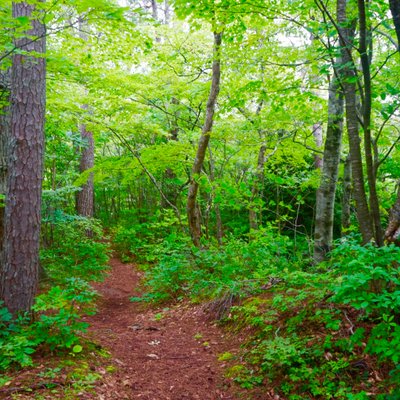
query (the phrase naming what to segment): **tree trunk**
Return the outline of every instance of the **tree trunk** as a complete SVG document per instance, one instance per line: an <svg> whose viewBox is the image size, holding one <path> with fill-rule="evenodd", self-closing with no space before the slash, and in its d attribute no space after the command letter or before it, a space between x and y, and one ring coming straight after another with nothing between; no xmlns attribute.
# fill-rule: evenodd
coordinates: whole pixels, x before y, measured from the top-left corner
<svg viewBox="0 0 400 400"><path fill-rule="evenodd" d="M354 198L356 202L357 213L357 217L364 244L369 242L374 236L373 227L369 210L364 184L363 168L360 141L358 120L357 113L356 80L355 68L351 53L352 44L354 39L354 29L348 25L350 24L347 18L346 6L347 0L337 0L337 16L340 33L340 42L342 62L341 75L343 83L344 93L346 105L346 120L349 142L350 155L352 167Z"/></svg>
<svg viewBox="0 0 400 400"><path fill-rule="evenodd" d="M389 4L392 16L392 18L395 28L397 38L398 42L398 49L400 46L400 0L389 0Z"/></svg>
<svg viewBox="0 0 400 400"><path fill-rule="evenodd" d="M343 96L338 79L334 77L331 82L329 90L328 111L328 124L324 151L320 185L316 194L316 217L314 239L314 261L318 263L324 260L331 248L333 237L334 207L336 190L340 160L343 126L343 115L344 101Z"/></svg>
<svg viewBox="0 0 400 400"><path fill-rule="evenodd" d="M385 239L391 242L399 242L400 236L400 185L397 192L397 198L395 203L391 209L389 215L389 222L385 232ZM400 0L389 0L390 8L392 16L393 22L395 26L398 44L398 49L400 49Z"/></svg>
<svg viewBox="0 0 400 400"><path fill-rule="evenodd" d="M313 133L314 141L318 150L321 148L323 144L323 135L322 124L323 123L319 122L313 125ZM317 153L315 153L314 158L314 165L316 169L322 170L323 164L323 158Z"/></svg>
<svg viewBox="0 0 400 400"><path fill-rule="evenodd" d="M208 146L209 150L209 159L210 175L210 179L212 184L212 188L211 193L210 195L212 199L212 203L214 204L214 208L216 219L216 235L217 241L220 246L223 244L223 233L221 213L220 210L219 203L215 203L214 199L215 197L215 164L213 156L210 145Z"/></svg>
<svg viewBox="0 0 400 400"><path fill-rule="evenodd" d="M220 85L220 77L221 73L220 62L220 53L222 38L222 33L214 33L214 45L212 71L212 82L206 109L206 115L194 162L192 169L188 192L187 205L187 212L189 229L194 246L200 247L201 227L200 216L196 199L199 187L198 178L201 172L212 129L214 115L216 102L218 96Z"/></svg>
<svg viewBox="0 0 400 400"><path fill-rule="evenodd" d="M39 248L41 213L41 200L43 165L44 140L45 92L45 77L46 73L45 58L40 56L45 53L45 27L38 19L33 19L31 29L26 33L26 37L20 37L15 40L16 48L24 50L25 54L14 54L12 59L11 76L11 113L10 152L7 185L7 194L5 210L5 239L4 246L5 260L0 283L0 296L11 313L16 314L20 312L29 311L33 303L37 288L39 267ZM31 18L34 13L38 12L33 5L22 2L13 4L13 18L20 18L26 17Z"/></svg>
<svg viewBox="0 0 400 400"><path fill-rule="evenodd" d="M369 190L369 202L371 217L373 223L375 243L379 246L383 246L383 235L380 217L379 202L376 187L376 182L375 169L372 150L371 127L372 94L371 87L370 55L368 49L368 32L366 10L364 0L358 0L359 20L359 47L363 74L364 88L363 118L364 142L365 156L366 162L367 178Z"/></svg>
<svg viewBox="0 0 400 400"><path fill-rule="evenodd" d="M351 168L351 161L350 156L347 156L345 162L344 168L343 185L343 192L341 204L342 211L341 218L341 235L344 236L347 232L348 228L350 227L351 207L351 202L352 186L351 177L352 173Z"/></svg>
<svg viewBox="0 0 400 400"><path fill-rule="evenodd" d="M87 182L83 185L81 189L77 194L77 213L82 216L90 218L93 217L94 203L94 190L93 173L90 173ZM92 132L88 131L85 124L80 125L81 137L86 142L86 146L81 151L80 167L79 168L81 174L90 169L94 167L94 141Z"/></svg>
<svg viewBox="0 0 400 400"><path fill-rule="evenodd" d="M250 203L252 203L258 197L264 181L264 172L265 158L265 154L267 147L264 143L260 147L258 155L256 175L253 184L251 192L252 194ZM261 224L261 218L258 218L258 214L256 209L255 209L254 205L250 204L249 214L249 220L250 230L258 230Z"/></svg>

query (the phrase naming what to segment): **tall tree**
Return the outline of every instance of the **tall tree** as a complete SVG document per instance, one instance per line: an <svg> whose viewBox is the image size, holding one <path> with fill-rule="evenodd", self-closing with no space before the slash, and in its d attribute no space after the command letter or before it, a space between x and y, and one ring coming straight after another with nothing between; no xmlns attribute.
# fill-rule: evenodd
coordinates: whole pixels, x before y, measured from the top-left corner
<svg viewBox="0 0 400 400"><path fill-rule="evenodd" d="M343 114L344 102L339 80L335 76L331 82L329 90L328 109L328 122L321 175L321 181L316 196L316 216L314 238L314 261L319 262L324 260L326 255L330 250L333 238L333 226L335 197L340 159L342 137L343 125Z"/></svg>
<svg viewBox="0 0 400 400"><path fill-rule="evenodd" d="M385 238L390 241L394 241L398 242L400 237L400 185L398 188L396 203L392 207L390 211L389 222L385 232ZM390 10L391 10L392 18L395 28L397 39L397 47L400 51L400 0L389 0Z"/></svg>
<svg viewBox="0 0 400 400"><path fill-rule="evenodd" d="M357 217L364 244L367 243L374 237L373 227L365 190L362 158L360 141L358 115L357 108L357 96L356 89L357 73L352 54L352 50L354 43L354 22L347 15L347 0L337 0L337 21L339 29L339 37L341 57L341 68L343 80L343 85L346 108L346 121L348 136L353 179L354 197L357 207Z"/></svg>
<svg viewBox="0 0 400 400"><path fill-rule="evenodd" d="M31 27L22 35L15 37L15 46L18 51L13 54L11 72L11 105L10 152L7 185L7 193L5 209L5 222L4 263L0 283L0 296L12 314L30 310L37 289L39 265L39 247L41 211L42 170L43 164L45 100L45 83L46 67L44 55L45 51L45 26L40 20L42 13L34 3L14 2L12 8L13 18L21 20L29 19Z"/></svg>
<svg viewBox="0 0 400 400"><path fill-rule="evenodd" d="M187 214L190 234L194 245L200 247L201 228L201 224L199 208L197 202L197 197L199 186L198 179L202 169L211 133L214 120L215 107L220 88L221 66L221 55L220 55L222 39L222 32L214 32L214 44L212 70L212 79L209 97L207 103L205 120L200 137L194 162L192 167L187 202Z"/></svg>

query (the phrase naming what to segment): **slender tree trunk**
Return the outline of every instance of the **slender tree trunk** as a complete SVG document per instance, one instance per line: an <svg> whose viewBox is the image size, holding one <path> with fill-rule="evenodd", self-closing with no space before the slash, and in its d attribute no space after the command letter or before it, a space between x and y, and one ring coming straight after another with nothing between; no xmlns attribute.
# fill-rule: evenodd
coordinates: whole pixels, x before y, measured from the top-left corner
<svg viewBox="0 0 400 400"><path fill-rule="evenodd" d="M220 86L221 67L220 64L220 53L222 38L222 33L214 33L214 45L212 71L212 82L206 109L206 115L194 162L192 168L187 201L187 212L189 229L194 246L200 247L201 228L200 219L200 215L196 199L199 187L198 178L201 172L207 149L213 124L215 108Z"/></svg>
<svg viewBox="0 0 400 400"><path fill-rule="evenodd" d="M157 1L155 0L151 0L152 14L153 19L156 21L158 20L158 8Z"/></svg>
<svg viewBox="0 0 400 400"><path fill-rule="evenodd" d="M90 173L88 177L87 182L82 186L80 191L77 194L77 200L76 204L77 208L77 213L82 216L90 218L93 217L94 205L94 190L93 173ZM82 149L81 154L80 165L79 170L81 174L88 170L94 167L94 141L92 132L88 131L85 124L80 125L81 137L86 142L86 146Z"/></svg>
<svg viewBox="0 0 400 400"><path fill-rule="evenodd" d="M214 205L214 210L216 218L216 235L217 241L220 246L223 244L223 234L222 221L220 209L219 204L214 201L215 197L215 164L213 156L210 145L208 146L209 150L209 158L210 174L210 178L212 185L212 189L211 194L212 202Z"/></svg>
<svg viewBox="0 0 400 400"><path fill-rule="evenodd" d="M337 183L341 149L343 126L343 112L344 104L343 95L338 80L334 77L331 82L329 90L328 111L328 124L324 151L320 185L317 191L316 198L316 215L314 239L314 261L317 263L323 261L330 250L332 245L333 235L334 210L336 189Z"/></svg>
<svg viewBox="0 0 400 400"><path fill-rule="evenodd" d="M397 198L395 203L391 209L389 215L389 222L385 232L385 237L388 241L393 242L399 242L400 236L400 184L399 183L397 194ZM389 0L389 3L393 21L395 28L397 37L398 45L398 49L400 49L400 0Z"/></svg>
<svg viewBox="0 0 400 400"><path fill-rule="evenodd" d="M255 199L259 197L260 191L263 185L264 179L265 154L267 147L265 144L262 144L259 149L256 173L251 192L251 199L250 203L252 203ZM250 230L258 230L261 224L261 218L258 218L258 215L262 215L257 213L257 211L254 206L255 205L250 204L249 215L249 220Z"/></svg>
<svg viewBox="0 0 400 400"><path fill-rule="evenodd" d="M398 49L400 46L400 0L389 0L389 4L392 16L392 18L395 28L397 38L398 42Z"/></svg>
<svg viewBox="0 0 400 400"><path fill-rule="evenodd" d="M12 314L20 312L29 311L33 303L37 288L39 268L39 249L41 214L41 200L43 165L44 140L45 92L45 77L46 73L45 58L40 56L45 53L45 27L38 19L33 19L31 29L26 33L27 37L18 37L15 41L15 46L27 53L21 54L17 53L13 55L11 73L11 106L10 152L7 185L7 194L5 212L5 240L4 244L5 260L0 283L0 296ZM13 3L13 18L31 18L36 11L35 6L24 2Z"/></svg>
<svg viewBox="0 0 400 400"><path fill-rule="evenodd" d="M170 7L169 0L164 0L164 21L165 25L169 25L170 19Z"/></svg>
<svg viewBox="0 0 400 400"><path fill-rule="evenodd" d="M78 214L85 217L92 218L94 214L94 184L93 173L90 173L86 182L80 189L76 197L76 209ZM94 167L94 142L93 133L87 130L86 124L82 123L79 128L80 130L81 138L85 145L81 150L79 172L83 173ZM79 37L87 43L88 37L84 30L87 25L86 21L82 18L79 19ZM86 104L80 107L84 110L88 111L88 105ZM91 236L93 232L87 231L88 236Z"/></svg>
<svg viewBox="0 0 400 400"><path fill-rule="evenodd" d="M350 25L346 10L347 0L337 0L337 17L340 28L340 40L342 64L341 73L343 80L343 84L346 107L346 120L349 142L350 155L352 166L352 171L354 195L357 211L357 217L360 229L362 235L363 243L368 243L374 236L373 226L367 200L364 184L363 165L361 151L357 110L357 102L354 64L351 53L352 44L354 39L354 29Z"/></svg>
<svg viewBox="0 0 400 400"><path fill-rule="evenodd" d="M351 167L351 161L350 156L347 156L345 162L344 166L343 187L343 192L341 204L342 211L341 218L341 235L344 236L347 232L350 226L351 208L352 186L351 178L352 174Z"/></svg>
<svg viewBox="0 0 400 400"><path fill-rule="evenodd" d="M372 96L371 85L370 56L368 50L368 33L366 9L364 0L358 0L359 20L359 45L364 84L363 122L364 138L364 144L368 184L369 190L369 202L372 221L373 222L375 243L379 246L383 246L383 234L380 217L379 202L376 187L376 180L375 171L372 148L371 129Z"/></svg>

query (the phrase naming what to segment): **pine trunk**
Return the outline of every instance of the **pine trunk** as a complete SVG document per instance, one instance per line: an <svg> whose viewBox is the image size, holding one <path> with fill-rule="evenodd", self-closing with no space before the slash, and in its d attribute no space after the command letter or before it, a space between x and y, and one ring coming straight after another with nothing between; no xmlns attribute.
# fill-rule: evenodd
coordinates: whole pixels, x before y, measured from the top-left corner
<svg viewBox="0 0 400 400"><path fill-rule="evenodd" d="M7 195L5 209L5 221L4 264L1 277L0 290L1 297L9 311L15 315L20 312L29 311L33 303L37 288L39 267L39 248L41 217L41 200L44 145L45 85L45 77L46 71L45 58L40 56L45 53L45 27L38 19L33 19L31 29L26 33L28 37L19 37L15 42L16 47L24 52L13 55L11 71L11 109L10 152L7 185ZM33 5L22 2L13 4L13 18L30 17L37 11Z"/></svg>

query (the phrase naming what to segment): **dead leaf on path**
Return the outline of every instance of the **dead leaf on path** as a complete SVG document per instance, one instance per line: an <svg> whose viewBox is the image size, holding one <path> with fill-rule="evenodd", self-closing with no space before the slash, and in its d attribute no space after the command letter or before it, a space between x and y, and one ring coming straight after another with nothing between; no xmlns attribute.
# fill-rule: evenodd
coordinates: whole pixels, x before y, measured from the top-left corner
<svg viewBox="0 0 400 400"><path fill-rule="evenodd" d="M155 346L160 344L161 342L158 340L153 340L147 343L150 345Z"/></svg>
<svg viewBox="0 0 400 400"><path fill-rule="evenodd" d="M160 357L158 355L154 354L147 354L146 356L152 359L159 359Z"/></svg>

